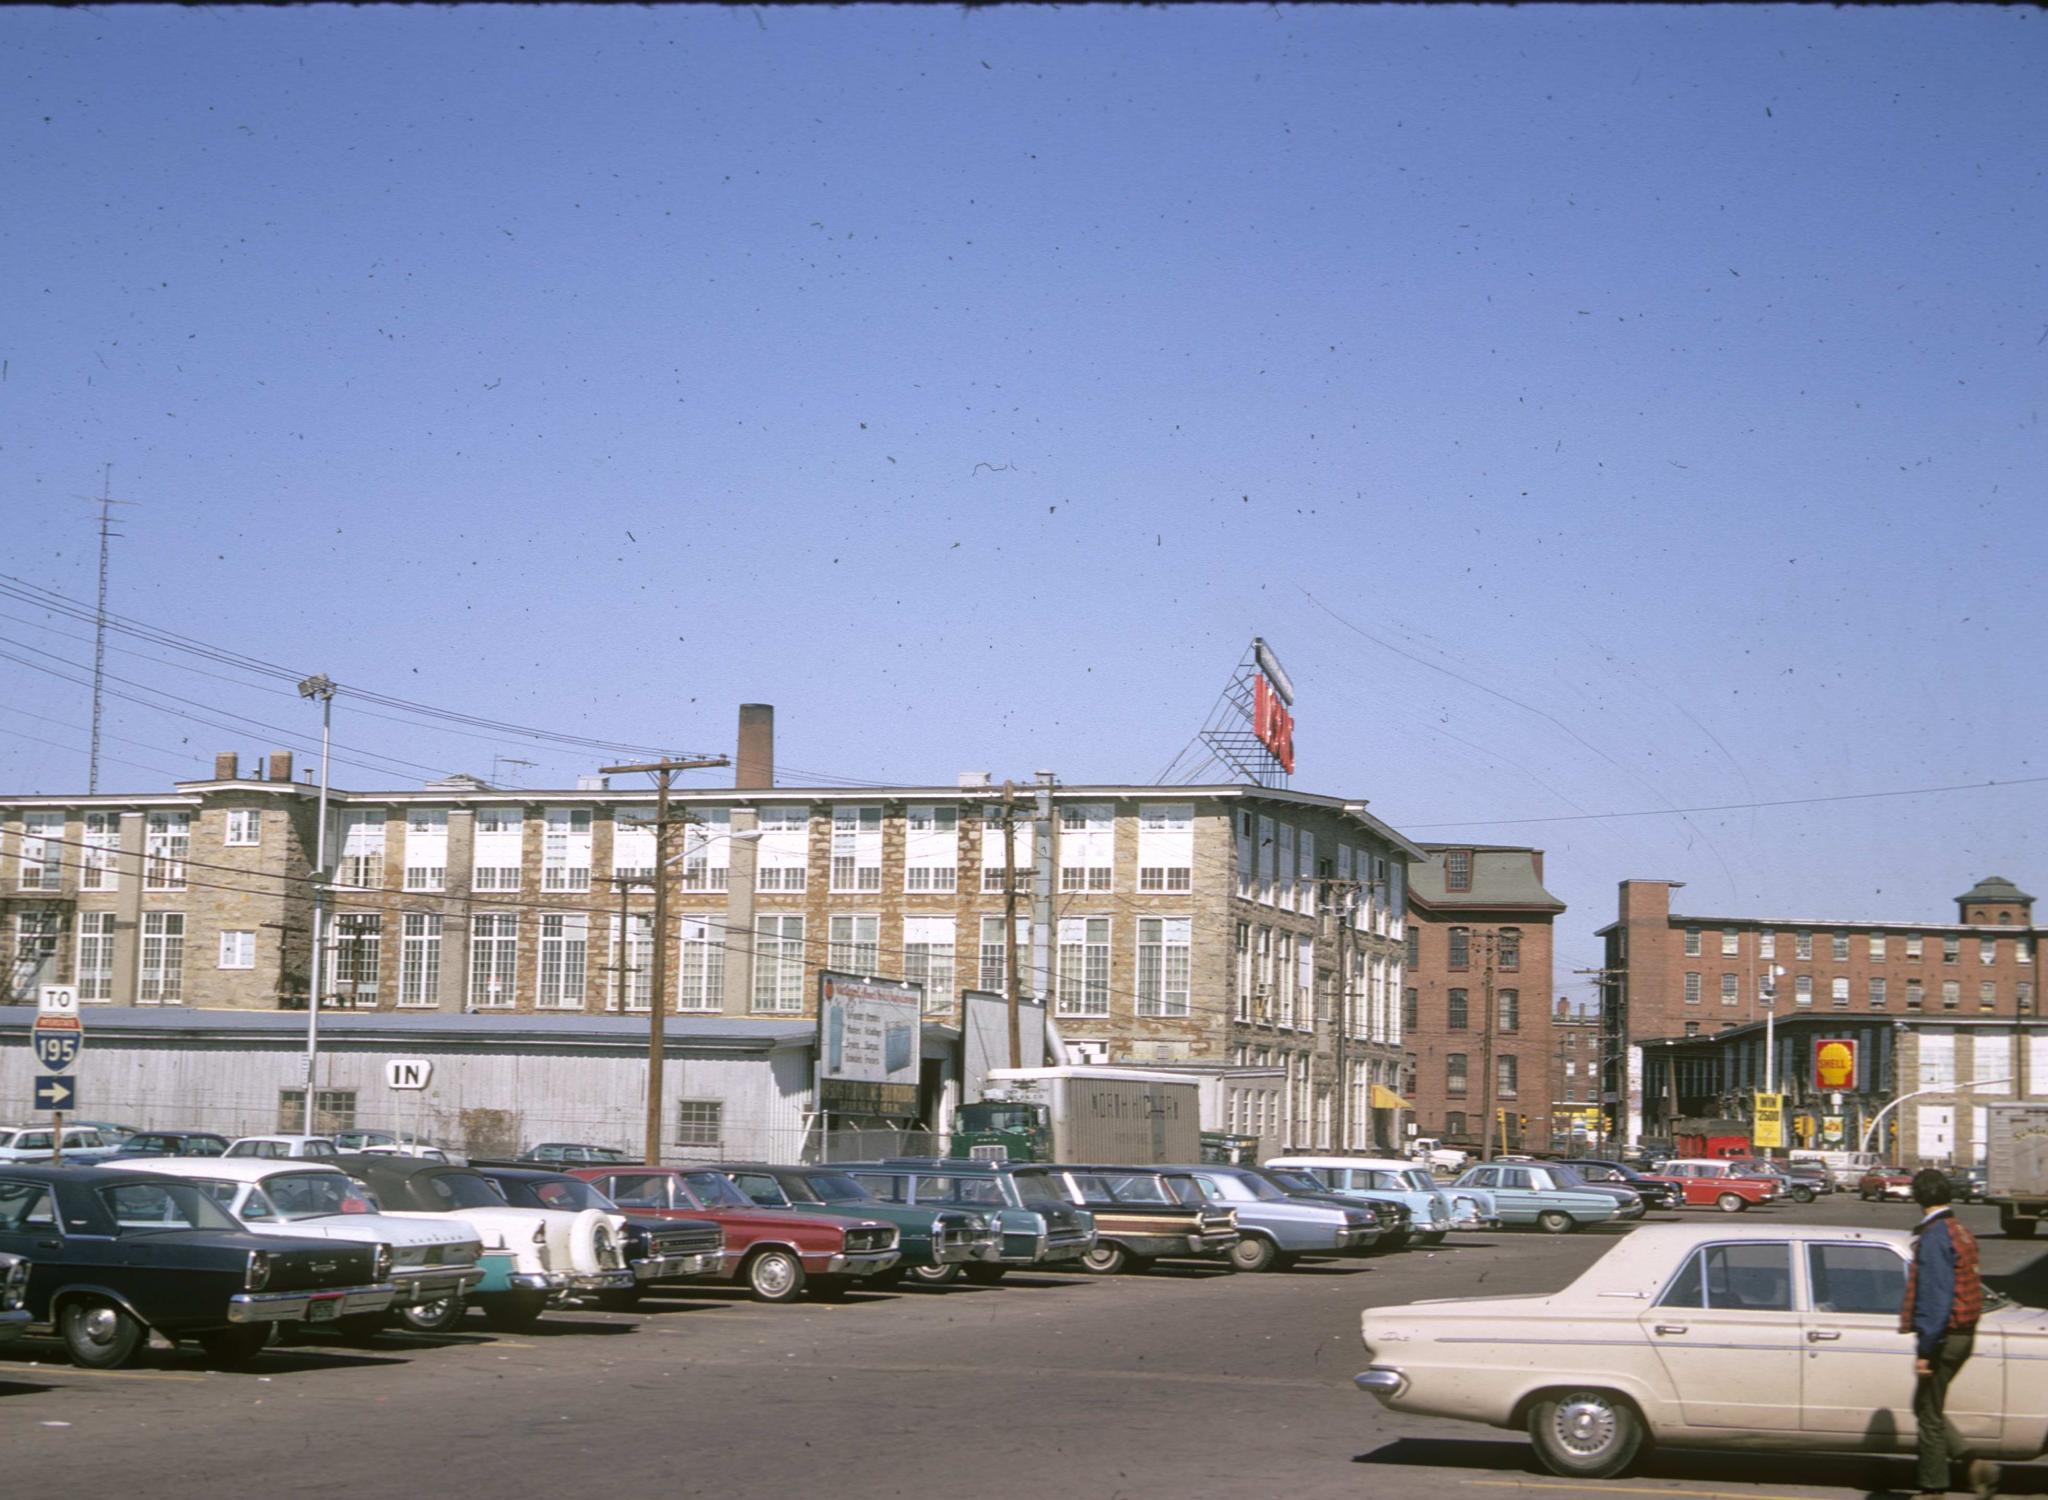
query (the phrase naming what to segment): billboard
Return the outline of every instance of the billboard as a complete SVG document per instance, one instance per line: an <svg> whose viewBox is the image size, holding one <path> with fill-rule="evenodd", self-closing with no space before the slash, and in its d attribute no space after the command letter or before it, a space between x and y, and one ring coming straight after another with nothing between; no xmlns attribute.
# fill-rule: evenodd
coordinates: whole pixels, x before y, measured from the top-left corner
<svg viewBox="0 0 2048 1500"><path fill-rule="evenodd" d="M921 1070L921 1023L923 987L915 983L860 977L827 970L820 973L818 1060L820 1109L832 1113L898 1118L916 1118Z"/></svg>
<svg viewBox="0 0 2048 1500"><path fill-rule="evenodd" d="M1784 1133L1783 1094L1758 1092L1754 1095L1754 1113L1752 1137L1754 1147L1758 1149L1776 1149L1785 1147Z"/></svg>
<svg viewBox="0 0 2048 1500"><path fill-rule="evenodd" d="M1831 1039L1822 1038L1814 1040L1813 1071L1815 1088L1825 1091L1853 1091L1855 1087L1857 1054L1857 1042L1852 1039Z"/></svg>
<svg viewBox="0 0 2048 1500"><path fill-rule="evenodd" d="M1287 773L1292 774L1294 767L1293 731L1294 723L1288 702L1279 689L1261 672L1254 676L1254 731L1257 739Z"/></svg>

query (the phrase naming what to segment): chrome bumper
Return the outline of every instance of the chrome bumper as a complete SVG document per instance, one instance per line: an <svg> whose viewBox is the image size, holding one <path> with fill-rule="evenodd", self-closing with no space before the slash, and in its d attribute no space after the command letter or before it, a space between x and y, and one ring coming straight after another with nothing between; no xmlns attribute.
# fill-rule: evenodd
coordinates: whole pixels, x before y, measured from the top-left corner
<svg viewBox="0 0 2048 1500"><path fill-rule="evenodd" d="M389 1283L340 1289L265 1293L241 1293L230 1298L227 1313L229 1323L237 1325L290 1321L329 1322L345 1316L382 1311L392 1306L399 1290Z"/></svg>
<svg viewBox="0 0 2048 1500"><path fill-rule="evenodd" d="M508 1278L509 1290L515 1291L561 1293L567 1290L569 1279L558 1273L545 1272L541 1273L514 1273Z"/></svg>
<svg viewBox="0 0 2048 1500"><path fill-rule="evenodd" d="M1241 1240L1241 1235L1234 1231L1203 1234L1191 1234L1185 1239L1190 1254L1208 1258L1227 1256Z"/></svg>
<svg viewBox="0 0 2048 1500"><path fill-rule="evenodd" d="M484 1273L482 1266L473 1265L464 1267L400 1268L391 1275L398 1292L391 1305L401 1307L415 1306L439 1301L451 1296L464 1296L483 1279Z"/></svg>
<svg viewBox="0 0 2048 1500"><path fill-rule="evenodd" d="M1366 1248L1375 1244L1382 1237L1383 1231L1375 1226L1366 1228L1348 1229L1341 1235L1338 1249Z"/></svg>
<svg viewBox="0 0 2048 1500"><path fill-rule="evenodd" d="M1407 1383L1404 1376L1396 1369L1375 1366L1355 1376L1354 1383L1360 1390L1384 1400L1400 1395L1405 1389Z"/></svg>
<svg viewBox="0 0 2048 1500"><path fill-rule="evenodd" d="M567 1288L573 1292L586 1292L629 1289L635 1285L636 1273L630 1266L613 1270L572 1274L566 1280Z"/></svg>
<svg viewBox="0 0 2048 1500"><path fill-rule="evenodd" d="M31 1314L25 1310L0 1312L0 1343L5 1343L19 1337L31 1322Z"/></svg>
<svg viewBox="0 0 2048 1500"><path fill-rule="evenodd" d="M934 1263L941 1265L965 1263L970 1261L996 1259L1000 1258L1000 1245L985 1237L981 1239L959 1241L949 1244L935 1245L933 1253Z"/></svg>
<svg viewBox="0 0 2048 1500"><path fill-rule="evenodd" d="M822 1274L843 1275L854 1277L866 1277L888 1269L900 1259L900 1250L893 1249L885 1251L859 1252L848 1254L836 1254L827 1258L819 1269Z"/></svg>
<svg viewBox="0 0 2048 1500"><path fill-rule="evenodd" d="M725 1257L723 1250L696 1253L644 1258L632 1262L633 1278L639 1282L644 1282L701 1275L708 1272L715 1274L722 1269Z"/></svg>

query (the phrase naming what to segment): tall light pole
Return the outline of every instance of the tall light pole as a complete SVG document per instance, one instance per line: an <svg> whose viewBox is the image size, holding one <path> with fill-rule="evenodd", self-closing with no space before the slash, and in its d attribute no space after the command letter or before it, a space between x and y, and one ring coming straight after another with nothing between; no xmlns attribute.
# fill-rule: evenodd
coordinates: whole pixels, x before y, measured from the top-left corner
<svg viewBox="0 0 2048 1500"><path fill-rule="evenodd" d="M311 926L312 943L309 965L309 994L304 1088L303 1128L306 1134L316 1134L315 1109L321 994L323 977L325 894L328 875L326 856L328 813L331 715L335 684L323 673L299 682L298 691L303 698L319 700L322 706L321 760L317 810Z"/></svg>

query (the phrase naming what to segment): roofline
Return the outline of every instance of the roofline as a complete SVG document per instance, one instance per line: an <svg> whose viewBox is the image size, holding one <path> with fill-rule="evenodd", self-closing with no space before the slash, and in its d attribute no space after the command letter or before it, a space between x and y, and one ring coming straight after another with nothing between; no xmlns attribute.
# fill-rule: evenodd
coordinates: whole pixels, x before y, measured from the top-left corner
<svg viewBox="0 0 2048 1500"><path fill-rule="evenodd" d="M2003 1026L2021 1031L2034 1030L2048 1034L2048 1017L1953 1015L1944 1012L1911 1014L1864 1013L1832 1013L1824 1014L1794 1014L1774 1019L1772 1027L1779 1031L1789 1025L1802 1025L1802 1029L1832 1030L1858 1023L1889 1025L1895 1030L1910 1030L1934 1027L1962 1027L1973 1029ZM1712 1044L1765 1032L1765 1021L1748 1021L1717 1032L1686 1036L1643 1038L1629 1044L1641 1047Z"/></svg>
<svg viewBox="0 0 2048 1500"><path fill-rule="evenodd" d="M1447 900L1417 895L1411 887L1408 898L1410 906L1434 910L1465 912L1493 910L1536 913L1550 915L1560 914L1569 909L1566 904L1555 899L1548 903L1495 900Z"/></svg>

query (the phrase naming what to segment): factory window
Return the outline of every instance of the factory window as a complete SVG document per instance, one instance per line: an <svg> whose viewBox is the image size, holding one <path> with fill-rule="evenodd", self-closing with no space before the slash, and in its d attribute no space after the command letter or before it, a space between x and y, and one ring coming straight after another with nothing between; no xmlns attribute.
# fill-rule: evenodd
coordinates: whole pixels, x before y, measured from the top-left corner
<svg viewBox="0 0 2048 1500"><path fill-rule="evenodd" d="M1498 1029L1502 1032L1515 1032L1519 1030L1519 998L1518 991L1514 989L1503 989L1497 993L1498 1017Z"/></svg>
<svg viewBox="0 0 2048 1500"><path fill-rule="evenodd" d="M1468 1028L1468 990L1461 988L1453 988L1448 991L1447 1016L1446 1025L1449 1030L1464 1030Z"/></svg>
<svg viewBox="0 0 2048 1500"><path fill-rule="evenodd" d="M1065 917L1058 921L1057 1013L1070 1016L1107 1016L1109 1012L1110 936L1110 917Z"/></svg>
<svg viewBox="0 0 2048 1500"><path fill-rule="evenodd" d="M1683 951L1685 956L1700 956L1702 952L1701 937L1701 929L1696 926L1687 926L1684 931L1684 944Z"/></svg>
<svg viewBox="0 0 2048 1500"><path fill-rule="evenodd" d="M681 1148L714 1149L722 1146L722 1122L723 1100L688 1100L678 1102L676 1145Z"/></svg>
<svg viewBox="0 0 2048 1500"><path fill-rule="evenodd" d="M1885 959L1887 945L1886 934L1879 932L1873 932L1868 935L1868 957L1874 961L1881 961Z"/></svg>
<svg viewBox="0 0 2048 1500"><path fill-rule="evenodd" d="M1702 975L1697 971L1687 971L1684 978L1685 1002L1689 1005L1696 1005L1702 1003Z"/></svg>
<svg viewBox="0 0 2048 1500"><path fill-rule="evenodd" d="M873 975L879 973L879 915L834 915L829 918L828 966L836 970L861 975Z"/></svg>
<svg viewBox="0 0 2048 1500"><path fill-rule="evenodd" d="M717 1012L723 1009L725 940L723 927L704 917L684 917L681 922L677 988L674 1005L678 1011ZM651 945L643 954L640 949L641 933L635 932L635 958L644 968L635 987L636 1009L648 1009L651 1004ZM636 918L648 924L647 940L651 941L651 919Z"/></svg>
<svg viewBox="0 0 2048 1500"><path fill-rule="evenodd" d="M1955 964L1960 962L1960 937L1949 936L1943 938L1943 964Z"/></svg>
<svg viewBox="0 0 2048 1500"><path fill-rule="evenodd" d="M1849 934L1845 931L1835 931L1832 936L1832 956L1837 961L1846 961L1849 957Z"/></svg>
<svg viewBox="0 0 2048 1500"><path fill-rule="evenodd" d="M1796 931L1795 936L1795 956L1802 960L1810 960L1812 956L1812 933L1808 931Z"/></svg>
<svg viewBox="0 0 2048 1500"><path fill-rule="evenodd" d="M1722 930L1721 943L1721 952L1723 956L1738 956L1740 952L1740 933L1738 929L1728 928Z"/></svg>
<svg viewBox="0 0 2048 1500"><path fill-rule="evenodd" d="M1957 1010L1960 1002L1960 981L1949 980L1942 983L1942 993L1943 1009L1948 1010Z"/></svg>
<svg viewBox="0 0 2048 1500"><path fill-rule="evenodd" d="M1725 1006L1737 1005L1739 999L1738 984L1738 976L1731 972L1725 972L1721 975L1720 986L1721 1003Z"/></svg>
<svg viewBox="0 0 2048 1500"><path fill-rule="evenodd" d="M1909 1010L1919 1010L1923 1008L1924 994L1923 982L1918 979L1908 979L1906 986L1905 1006Z"/></svg>
<svg viewBox="0 0 2048 1500"><path fill-rule="evenodd" d="M185 865L190 843L190 814L185 812L161 812L148 814L146 834L145 890L184 890L186 885Z"/></svg>
<svg viewBox="0 0 2048 1500"><path fill-rule="evenodd" d="M1191 957L1191 918L1143 917L1137 923L1137 962L1138 1014L1153 1016L1187 1016L1190 1011Z"/></svg>
<svg viewBox="0 0 2048 1500"><path fill-rule="evenodd" d="M588 943L588 913L583 913L542 914L540 918L540 948L536 1007L581 1010L584 1001Z"/></svg>
<svg viewBox="0 0 2048 1500"><path fill-rule="evenodd" d="M1451 927L1448 932L1448 967L1452 970L1464 970L1469 967L1470 951L1470 929L1465 927Z"/></svg>
<svg viewBox="0 0 2048 1500"><path fill-rule="evenodd" d="M185 919L182 913L146 913L142 920L141 967L138 1003L182 1004L182 971Z"/></svg>
<svg viewBox="0 0 2048 1500"><path fill-rule="evenodd" d="M1445 878L1446 890L1450 892L1469 892L1471 888L1471 870L1472 852L1466 849L1453 849L1445 852Z"/></svg>
<svg viewBox="0 0 2048 1500"><path fill-rule="evenodd" d="M1521 932L1518 927L1501 928L1498 935L1498 967L1503 971L1519 971L1520 962Z"/></svg>
<svg viewBox="0 0 2048 1500"><path fill-rule="evenodd" d="M224 843L229 846L253 847L260 845L261 812L257 809L249 808L235 808L227 810Z"/></svg>
<svg viewBox="0 0 2048 1500"><path fill-rule="evenodd" d="M1836 977L1831 980L1831 1003L1834 1008L1847 1008L1850 1002L1849 981L1846 977Z"/></svg>
<svg viewBox="0 0 2048 1500"><path fill-rule="evenodd" d="M758 1011L781 1013L802 1013L804 1006L804 916L757 916L755 934L754 1008Z"/></svg>
<svg viewBox="0 0 2048 1500"><path fill-rule="evenodd" d="M279 1133L325 1135L355 1128L357 1092L352 1089L320 1089L315 1092L314 1118L309 1129L305 1117L306 1091L302 1088L280 1089Z"/></svg>
<svg viewBox="0 0 2048 1500"><path fill-rule="evenodd" d="M472 916L470 980L468 1003L471 1009L512 1008L516 1003L518 916L510 913L481 913Z"/></svg>
<svg viewBox="0 0 2048 1500"><path fill-rule="evenodd" d="M1989 1011L1995 1009L1997 1004L1997 986L1995 981L1987 980L1981 982L1979 998L1980 1010Z"/></svg>
<svg viewBox="0 0 2048 1500"><path fill-rule="evenodd" d="M1446 1093L1462 1095L1467 1092L1467 1054L1451 1053L1446 1056Z"/></svg>
<svg viewBox="0 0 2048 1500"><path fill-rule="evenodd" d="M1884 1009L1888 1002L1887 980L1879 975L1868 978L1868 1005L1873 1010Z"/></svg>
<svg viewBox="0 0 2048 1500"><path fill-rule="evenodd" d="M443 918L440 914L414 912L403 914L401 938L401 962L398 1004L403 1007L433 1007L439 1004L440 965Z"/></svg>

